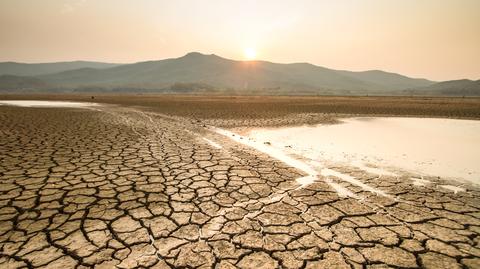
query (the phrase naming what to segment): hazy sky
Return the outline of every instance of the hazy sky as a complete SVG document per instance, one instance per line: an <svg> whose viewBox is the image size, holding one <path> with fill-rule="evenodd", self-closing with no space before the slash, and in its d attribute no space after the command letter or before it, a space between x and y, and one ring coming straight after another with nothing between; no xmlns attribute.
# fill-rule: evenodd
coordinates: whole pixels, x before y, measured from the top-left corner
<svg viewBox="0 0 480 269"><path fill-rule="evenodd" d="M245 48L256 51L257 58L275 62L307 62L335 69L360 70L380 69L412 76L440 80L464 78L480 79L480 0L296 0L292 1L270 0L255 1L201 0L47 0L0 0L0 61L41 62L84 60L116 62L124 63L178 57L192 51L216 54L231 59L243 59Z"/></svg>

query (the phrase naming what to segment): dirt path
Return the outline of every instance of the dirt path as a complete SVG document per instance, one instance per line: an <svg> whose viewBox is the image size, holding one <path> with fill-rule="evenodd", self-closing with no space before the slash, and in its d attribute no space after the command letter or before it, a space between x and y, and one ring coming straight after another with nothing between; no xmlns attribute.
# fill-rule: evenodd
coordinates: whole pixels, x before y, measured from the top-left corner
<svg viewBox="0 0 480 269"><path fill-rule="evenodd" d="M154 267L159 268L350 268L480 268L480 189L469 186L441 187L456 184L431 178L412 180L418 175L380 176L350 167L328 167L318 181L300 188L296 179L306 176L303 172L208 129L204 122L114 106L103 106L98 111L73 109L0 107L0 267L5 268L116 268ZM347 195L342 195L336 188L348 190Z"/></svg>

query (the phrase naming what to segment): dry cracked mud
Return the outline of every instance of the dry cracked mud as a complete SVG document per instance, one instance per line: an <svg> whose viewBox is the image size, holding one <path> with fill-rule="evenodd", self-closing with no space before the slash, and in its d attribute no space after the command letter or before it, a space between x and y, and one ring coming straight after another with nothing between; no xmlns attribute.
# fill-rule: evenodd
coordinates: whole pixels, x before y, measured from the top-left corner
<svg viewBox="0 0 480 269"><path fill-rule="evenodd" d="M400 176L377 176L352 167L330 167L384 193L380 195L338 178L322 178L301 189L295 179L304 176L300 171L270 157L208 130L201 121L162 115L131 108L104 105L95 110L56 108L38 108L0 107L0 268L409 268L480 268L480 190L473 186L461 186L466 190L458 192L440 186L453 183L426 177L430 182L410 180L417 175L405 173ZM332 188L332 182L356 195L343 197Z"/></svg>

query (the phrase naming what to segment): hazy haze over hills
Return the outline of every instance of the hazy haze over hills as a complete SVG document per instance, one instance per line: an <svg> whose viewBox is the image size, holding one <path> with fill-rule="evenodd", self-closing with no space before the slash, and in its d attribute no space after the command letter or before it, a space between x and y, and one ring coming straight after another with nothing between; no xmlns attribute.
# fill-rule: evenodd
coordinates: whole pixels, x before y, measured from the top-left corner
<svg viewBox="0 0 480 269"><path fill-rule="evenodd" d="M178 58L119 65L85 62L20 65L14 65L14 72L7 69L0 69L0 74L24 74L28 72L39 75L31 77L0 77L0 87L4 92L9 86L11 90L46 90L65 91L89 89L91 91L121 91L138 92L144 91L155 92L180 92L211 91L228 93L291 94L396 94L415 93L442 94L449 90L436 90L434 82L424 79L411 78L398 74L376 70L357 72L330 69L305 63L280 64L264 61L239 61L227 59L213 54L209 55L193 52ZM61 72L45 74L48 70L63 68ZM453 93L464 88L454 87ZM457 84L446 84L447 88ZM68 69L73 66L80 66L75 69ZM475 93L475 90L469 89L469 93ZM0 63L1 67L10 63Z"/></svg>
<svg viewBox="0 0 480 269"><path fill-rule="evenodd" d="M42 75L60 72L68 70L72 70L82 68L107 68L116 66L119 64L105 63L100 62L78 61L74 61L70 62L43 63L27 64L29 63L5 62L0 63L0 75L30 76Z"/></svg>
<svg viewBox="0 0 480 269"><path fill-rule="evenodd" d="M459 80L446 81L433 84L429 86L413 90L413 93L421 93L429 95L449 95L456 96L460 95L465 96L480 96L480 80L472 80L465 79Z"/></svg>
<svg viewBox="0 0 480 269"><path fill-rule="evenodd" d="M33 91L45 89L49 87L49 85L40 79L32 77L19 76L9 75L0 75L0 91L5 92L14 92L20 90L29 91Z"/></svg>

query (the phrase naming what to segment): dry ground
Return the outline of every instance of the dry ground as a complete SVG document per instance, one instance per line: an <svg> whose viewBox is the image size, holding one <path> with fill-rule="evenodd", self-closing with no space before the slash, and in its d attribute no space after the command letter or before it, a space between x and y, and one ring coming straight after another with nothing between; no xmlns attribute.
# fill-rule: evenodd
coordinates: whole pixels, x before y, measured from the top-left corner
<svg viewBox="0 0 480 269"><path fill-rule="evenodd" d="M204 120L217 125L281 125L325 122L336 116L351 115L360 115L389 116L393 115L410 116L425 116L476 119L480 119L480 98L428 97L366 97L304 96L211 96L173 95L94 95L95 99L91 99L92 95L81 94L77 95L68 94L62 95L44 95L0 95L0 100L19 100L23 99L40 100L65 100L95 102L133 107L138 106L151 111L173 116L178 116Z"/></svg>
<svg viewBox="0 0 480 269"><path fill-rule="evenodd" d="M306 122L334 121L336 116L323 113L332 112L342 114L361 113L413 115L428 115L479 118L479 99L340 98L232 97L178 97L166 96L153 98L125 96L118 97L96 96L95 102L116 103L122 106L102 106L95 110L52 108L24 108L0 106L0 268L7 268L133 268L144 267L169 268L480 268L480 190L474 186L464 186L467 191L458 193L439 187L443 184L458 184L428 177L432 183L421 186L413 185L409 177L418 176L406 173L400 177L376 176L351 167L332 167L388 194L384 196L369 192L356 185L333 178L335 182L350 190L363 199L340 197L323 179L300 190L294 180L302 174L288 166L209 131L205 126L211 124L223 126L296 124ZM212 147L203 137L219 143L223 148ZM89 100L85 95L67 97L74 100Z"/></svg>

